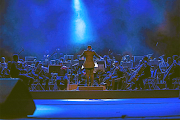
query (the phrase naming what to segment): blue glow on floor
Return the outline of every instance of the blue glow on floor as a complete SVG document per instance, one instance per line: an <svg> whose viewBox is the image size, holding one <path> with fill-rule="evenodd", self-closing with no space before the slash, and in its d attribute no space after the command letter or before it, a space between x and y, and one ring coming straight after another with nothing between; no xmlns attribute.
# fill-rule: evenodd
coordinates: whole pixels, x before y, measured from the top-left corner
<svg viewBox="0 0 180 120"><path fill-rule="evenodd" d="M78 119L91 118L99 118L97 119L104 118L122 118L122 116L126 116L126 118L136 118L153 117L180 116L180 99L176 98L147 98L145 99L94 99L96 100L89 99L91 100L85 99L75 99L53 100L34 100L37 108L33 115L29 115L28 117L37 118L57 118L70 119L74 118Z"/></svg>

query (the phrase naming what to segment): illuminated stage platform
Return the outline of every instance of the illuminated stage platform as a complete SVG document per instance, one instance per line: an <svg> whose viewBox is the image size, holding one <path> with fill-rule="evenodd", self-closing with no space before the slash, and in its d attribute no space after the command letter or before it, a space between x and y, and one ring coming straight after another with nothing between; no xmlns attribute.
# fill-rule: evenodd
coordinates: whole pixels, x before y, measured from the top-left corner
<svg viewBox="0 0 180 120"><path fill-rule="evenodd" d="M25 119L50 119L77 120L81 119L86 120L94 119L103 120L119 120L123 119L130 120L134 120L143 119L147 120L152 119L180 119L180 99L178 98L139 98L137 99L98 99L94 100L76 99L65 99L50 100L44 99L46 100L34 100L34 101L36 105L36 110L33 115L27 115L29 116Z"/></svg>
<svg viewBox="0 0 180 120"><path fill-rule="evenodd" d="M174 97L178 98L180 95L180 90L120 90L122 91L118 90L61 90L57 91L35 91L31 92L33 99L121 99L138 98L176 98Z"/></svg>
<svg viewBox="0 0 180 120"><path fill-rule="evenodd" d="M133 120L143 119L147 120L152 119L171 119L176 120L180 119L180 110L179 112L180 104L180 90L120 90L93 90L94 88L89 88L86 90L82 90L85 88L82 88L78 90L70 90L48 91L37 91L31 92L32 95L37 108L33 115L28 115L26 119L50 119L77 120L81 119L86 120L94 119L103 120L118 120L122 119Z"/></svg>

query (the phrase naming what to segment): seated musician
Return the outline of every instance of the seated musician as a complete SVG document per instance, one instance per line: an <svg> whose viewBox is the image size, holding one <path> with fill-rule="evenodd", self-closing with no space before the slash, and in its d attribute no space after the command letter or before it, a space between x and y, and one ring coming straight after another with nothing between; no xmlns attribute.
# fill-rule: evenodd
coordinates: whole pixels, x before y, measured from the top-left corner
<svg viewBox="0 0 180 120"><path fill-rule="evenodd" d="M168 69L173 62L172 58L170 57L167 58Z"/></svg>
<svg viewBox="0 0 180 120"><path fill-rule="evenodd" d="M3 57L1 58L0 67L0 77L2 77L1 73L3 69L7 67L7 65L5 61L5 57Z"/></svg>
<svg viewBox="0 0 180 120"><path fill-rule="evenodd" d="M60 65L61 67L57 77L56 80L57 78L57 85L62 91L63 89L67 90L68 78L67 74L68 76L67 69L68 69L65 65L64 67L62 62L61 60Z"/></svg>
<svg viewBox="0 0 180 120"><path fill-rule="evenodd" d="M121 77L123 77L123 73L124 74L121 69L122 66L119 66L119 65L118 61L115 61L114 63L114 67L113 68L107 77L105 77L105 80L107 84L107 88L108 90L111 89L110 87L112 86L112 90L113 90L117 89L117 85L118 85L119 89L121 89L122 83L122 79L120 79L117 81L114 80ZM116 84L114 83L118 83Z"/></svg>
<svg viewBox="0 0 180 120"><path fill-rule="evenodd" d="M4 78L10 78L10 73L11 61L9 61L6 68L5 66L4 68L1 72L1 76Z"/></svg>
<svg viewBox="0 0 180 120"><path fill-rule="evenodd" d="M5 64L4 65L6 68L6 64L7 65L5 61L5 57L2 57L1 60L1 65Z"/></svg>
<svg viewBox="0 0 180 120"><path fill-rule="evenodd" d="M30 87L34 80L35 79L26 74L26 70L24 69L20 69L18 65L18 62L19 58L17 54L14 54L13 56L13 60L11 64L10 71L10 76L13 78L18 78L22 79L25 84L29 87Z"/></svg>
<svg viewBox="0 0 180 120"><path fill-rule="evenodd" d="M125 68L121 65L119 66L118 77L118 82L117 80L118 84L118 89L121 90L125 89L126 83L126 77L127 79L130 75L130 73L124 69Z"/></svg>
<svg viewBox="0 0 180 120"><path fill-rule="evenodd" d="M107 71L105 72L110 71L111 65L112 65L111 62L106 55L102 58L104 58L105 64L105 71Z"/></svg>
<svg viewBox="0 0 180 120"><path fill-rule="evenodd" d="M0 64L0 78L2 78L1 71L2 71L1 66L1 61Z"/></svg>
<svg viewBox="0 0 180 120"><path fill-rule="evenodd" d="M77 71L78 77L78 81L80 81L81 83L82 79L82 70L80 65L78 65Z"/></svg>
<svg viewBox="0 0 180 120"><path fill-rule="evenodd" d="M83 70L81 66L80 69L78 71L78 78L79 84L85 84L86 80L86 71L83 67Z"/></svg>
<svg viewBox="0 0 180 120"><path fill-rule="evenodd" d="M159 57L161 60L160 64L159 62L159 67L162 73L165 73L167 69L169 66L168 61L167 63L164 59L164 55L163 55Z"/></svg>
<svg viewBox="0 0 180 120"><path fill-rule="evenodd" d="M45 71L42 67L42 63L38 62L37 63L35 66L38 66L36 67L35 68L32 72L32 73L35 79L36 78L40 80L40 84L42 85L42 84L45 80L45 90L48 90L49 77L47 77L47 73Z"/></svg>
<svg viewBox="0 0 180 120"><path fill-rule="evenodd" d="M148 62L149 61L147 56L144 56L143 60L142 61L143 66L142 67L143 71L142 72L138 78L135 82L135 83L132 87L132 89L136 89L134 88L137 87L137 89L141 89L139 88L144 89L144 85L143 80L149 77L151 77L150 65L149 67Z"/></svg>
<svg viewBox="0 0 180 120"><path fill-rule="evenodd" d="M173 89L172 84L172 79L175 78L180 77L180 59L176 59L178 58L178 56L174 56L173 60L175 61L172 63L172 67L168 76L168 78L166 82L167 84L167 88L172 89Z"/></svg>
<svg viewBox="0 0 180 120"><path fill-rule="evenodd" d="M86 76L86 72L84 68L81 67L83 66L78 65L78 71L77 69L78 78L78 82L81 84L85 84Z"/></svg>
<svg viewBox="0 0 180 120"><path fill-rule="evenodd" d="M78 71L77 64L73 64L75 65L72 65L72 67L70 71L69 70L70 74L70 83L76 83L76 76Z"/></svg>

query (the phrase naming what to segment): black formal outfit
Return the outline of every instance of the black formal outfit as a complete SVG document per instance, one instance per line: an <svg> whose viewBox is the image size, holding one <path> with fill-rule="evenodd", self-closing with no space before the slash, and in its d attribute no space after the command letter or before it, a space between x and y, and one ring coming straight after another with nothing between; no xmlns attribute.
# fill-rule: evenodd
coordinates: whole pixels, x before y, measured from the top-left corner
<svg viewBox="0 0 180 120"><path fill-rule="evenodd" d="M140 88L144 89L144 84L143 80L149 77L151 77L151 75L150 66L146 63L144 63L145 66L143 67L145 67L143 72L140 76L139 78L135 83L136 86L139 90ZM134 89L133 87L132 89Z"/></svg>
<svg viewBox="0 0 180 120"><path fill-rule="evenodd" d="M177 64L171 69L173 69L172 74L171 72L168 76L168 80L166 81L167 83L167 88L172 89L173 89L172 84L172 79L175 78L180 77L180 65L177 65Z"/></svg>
<svg viewBox="0 0 180 120"><path fill-rule="evenodd" d="M23 74L21 73L25 73L26 70L24 69L19 69L18 67L18 63L16 61L12 61L11 67L10 70L10 76L13 78L18 78L22 79L25 84L29 87L30 87L34 80L34 78L27 75L28 74Z"/></svg>

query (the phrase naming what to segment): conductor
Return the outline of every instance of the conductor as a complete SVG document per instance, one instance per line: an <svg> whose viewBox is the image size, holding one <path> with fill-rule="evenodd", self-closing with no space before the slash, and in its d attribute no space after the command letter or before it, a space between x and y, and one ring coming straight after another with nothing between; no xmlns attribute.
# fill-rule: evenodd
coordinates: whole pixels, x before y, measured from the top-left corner
<svg viewBox="0 0 180 120"><path fill-rule="evenodd" d="M91 81L90 87L91 86L92 86L94 82L94 73L93 75L94 65L93 57L95 54L96 57L101 58L101 56L100 56L93 50L92 49L92 48L89 44L86 51L85 49L82 54L79 56L82 57L84 56L86 58L84 64L83 64L86 71L87 84L89 87L89 76Z"/></svg>

